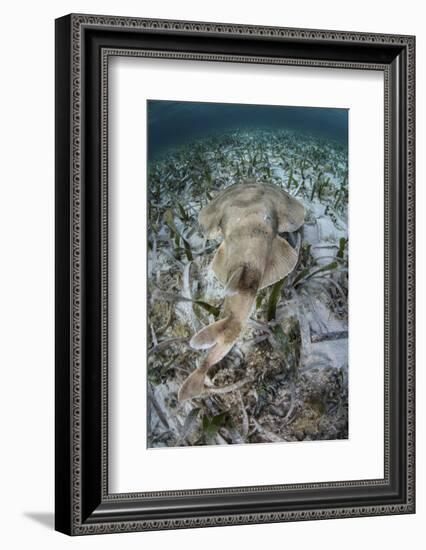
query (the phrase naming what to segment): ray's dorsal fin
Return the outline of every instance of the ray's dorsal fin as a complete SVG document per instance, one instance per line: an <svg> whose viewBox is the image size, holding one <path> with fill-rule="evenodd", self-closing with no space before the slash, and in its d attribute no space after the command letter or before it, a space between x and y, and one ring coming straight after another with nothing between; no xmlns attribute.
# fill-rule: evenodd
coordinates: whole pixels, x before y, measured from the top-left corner
<svg viewBox="0 0 426 550"><path fill-rule="evenodd" d="M190 346L194 349L208 349L215 345L218 342L220 335L224 333L226 329L230 319L225 318L203 328L191 338L190 342Z"/></svg>
<svg viewBox="0 0 426 550"><path fill-rule="evenodd" d="M260 288L264 288L282 279L294 269L296 265L298 257L297 253L286 240L278 236L276 236L273 241L268 261L261 282Z"/></svg>
<svg viewBox="0 0 426 550"><path fill-rule="evenodd" d="M216 276L221 283L225 286L227 281L227 274L225 254L225 242L222 242L216 252L212 262L211 266Z"/></svg>
<svg viewBox="0 0 426 550"><path fill-rule="evenodd" d="M178 394L178 401L182 402L188 399L201 396L205 390L205 386L204 384L206 375L209 368L209 366L207 363L202 366L196 369L184 382L180 388Z"/></svg>

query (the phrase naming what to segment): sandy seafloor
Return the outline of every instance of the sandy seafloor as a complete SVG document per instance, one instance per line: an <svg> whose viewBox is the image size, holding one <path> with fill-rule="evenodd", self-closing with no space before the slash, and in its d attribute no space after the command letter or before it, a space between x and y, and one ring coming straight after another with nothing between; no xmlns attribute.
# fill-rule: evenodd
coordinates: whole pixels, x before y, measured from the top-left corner
<svg viewBox="0 0 426 550"><path fill-rule="evenodd" d="M199 139L172 150L148 164L148 256L147 447L159 447L339 439L348 438L348 155L347 148L337 142L306 133L254 129L231 132ZM199 210L222 189L235 183L243 182L245 178L272 183L283 188L303 203L306 211L304 226L297 233L284 235L299 252L299 261L295 270L282 282L259 292L249 322L231 352L210 371L209 389L204 397L178 404L177 392L182 382L201 362L205 352L190 349L188 342L194 333L218 317L225 293L209 266L220 240L210 241L204 238L197 222Z"/></svg>

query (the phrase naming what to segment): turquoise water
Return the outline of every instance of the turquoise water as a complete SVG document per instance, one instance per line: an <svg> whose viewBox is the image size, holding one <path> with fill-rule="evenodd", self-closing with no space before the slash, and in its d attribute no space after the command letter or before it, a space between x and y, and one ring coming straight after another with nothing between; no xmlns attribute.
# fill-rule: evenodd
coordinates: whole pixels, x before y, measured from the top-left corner
<svg viewBox="0 0 426 550"><path fill-rule="evenodd" d="M348 135L348 109L235 104L154 100L147 100L148 117L148 158L151 160L197 138L201 138L231 131L256 130L286 130L299 131L334 140L347 147Z"/></svg>

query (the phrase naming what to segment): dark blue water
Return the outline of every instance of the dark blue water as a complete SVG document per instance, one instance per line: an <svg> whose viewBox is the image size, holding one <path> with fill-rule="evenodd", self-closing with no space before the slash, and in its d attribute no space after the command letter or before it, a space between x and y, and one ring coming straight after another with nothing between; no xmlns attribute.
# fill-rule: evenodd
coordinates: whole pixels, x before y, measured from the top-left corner
<svg viewBox="0 0 426 550"><path fill-rule="evenodd" d="M347 146L348 134L348 109L342 109L235 104L154 100L148 100L148 155L151 160L165 153L169 150L199 138L206 137L230 131L255 129L286 130L308 132L315 135L333 139Z"/></svg>

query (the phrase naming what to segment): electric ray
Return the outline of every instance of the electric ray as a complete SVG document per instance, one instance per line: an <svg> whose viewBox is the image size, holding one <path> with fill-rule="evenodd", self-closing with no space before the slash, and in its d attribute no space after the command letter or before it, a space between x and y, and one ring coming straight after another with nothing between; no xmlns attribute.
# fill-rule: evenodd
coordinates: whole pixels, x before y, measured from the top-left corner
<svg viewBox="0 0 426 550"><path fill-rule="evenodd" d="M257 291L275 283L283 278L294 269L298 258L297 253L279 233L296 231L304 223L304 208L302 204L282 189L272 184L246 182L230 186L219 193L199 214L199 223L209 239L223 236L223 240L214 257L211 266L216 276L226 289L222 319L204 328L192 337L190 344L195 349L211 349L202 365L198 368L185 380L180 389L178 397L180 401L201 395L205 390L204 381L208 370L228 353L237 339L250 314Z"/></svg>

